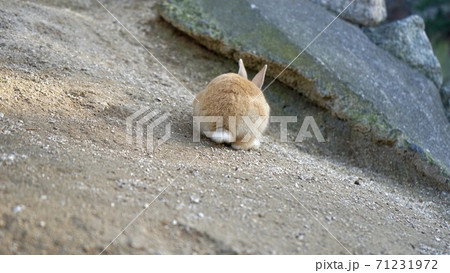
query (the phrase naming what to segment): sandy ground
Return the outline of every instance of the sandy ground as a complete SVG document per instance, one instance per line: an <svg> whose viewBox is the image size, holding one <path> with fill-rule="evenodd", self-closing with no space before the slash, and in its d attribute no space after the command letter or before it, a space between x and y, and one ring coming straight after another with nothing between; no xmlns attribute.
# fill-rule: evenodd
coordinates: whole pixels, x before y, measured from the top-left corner
<svg viewBox="0 0 450 273"><path fill-rule="evenodd" d="M97 254L107 247L104 253L115 254L411 254L450 254L449 191L415 183L401 182L367 169L356 168L348 158L340 158L312 144L280 143L278 124L271 124L259 151L237 151L204 139L199 143L192 142L192 96L219 74L236 70L236 64L206 50L159 19L154 8L155 1L101 1L123 25L119 24L97 1L39 1L29 2L5 0L0 5L0 192L0 254ZM171 138L152 152L126 142L126 118L142 107L170 114ZM282 113L286 105L279 108L280 98L267 94L274 113ZM296 95L312 113L327 115L325 111L309 104L302 96ZM171 76L151 55L155 56L178 80ZM122 230L137 216L136 220L121 234ZM162 136L163 125L155 134Z"/></svg>

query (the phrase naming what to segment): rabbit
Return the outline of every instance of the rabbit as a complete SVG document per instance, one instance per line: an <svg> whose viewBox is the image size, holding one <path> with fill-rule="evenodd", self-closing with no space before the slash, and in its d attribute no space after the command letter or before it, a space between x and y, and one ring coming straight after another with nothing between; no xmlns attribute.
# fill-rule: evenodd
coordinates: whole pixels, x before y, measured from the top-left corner
<svg viewBox="0 0 450 273"><path fill-rule="evenodd" d="M247 78L247 73L242 59L239 59L239 73L229 73L220 75L212 80L195 98L193 102L193 115L199 117L217 117L222 122L205 122L200 124L200 132L210 138L217 143L229 143L235 149L248 150L252 148L258 148L260 144L259 139L266 128L269 121L270 108L261 90L264 81L267 65L260 70L250 82Z"/></svg>

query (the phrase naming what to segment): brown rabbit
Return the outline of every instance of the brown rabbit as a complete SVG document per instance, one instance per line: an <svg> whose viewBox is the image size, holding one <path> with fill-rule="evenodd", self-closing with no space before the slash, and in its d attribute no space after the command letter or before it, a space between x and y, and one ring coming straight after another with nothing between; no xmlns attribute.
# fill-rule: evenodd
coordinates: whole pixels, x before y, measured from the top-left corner
<svg viewBox="0 0 450 273"><path fill-rule="evenodd" d="M239 59L239 74L233 73L222 74L211 81L204 90L197 95L193 103L193 108L194 116L199 117L215 117L220 122L206 122L200 124L200 132L218 143L231 143L233 148L247 150L251 148L257 148L260 143L259 138L267 126L269 119L270 108L261 90L264 81L267 65L264 66L250 82L247 78L247 74L242 59Z"/></svg>

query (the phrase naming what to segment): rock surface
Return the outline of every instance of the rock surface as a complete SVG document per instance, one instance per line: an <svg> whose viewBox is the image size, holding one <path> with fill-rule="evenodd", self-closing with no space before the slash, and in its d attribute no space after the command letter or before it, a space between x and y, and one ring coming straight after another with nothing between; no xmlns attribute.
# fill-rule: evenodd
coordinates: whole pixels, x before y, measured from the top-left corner
<svg viewBox="0 0 450 273"><path fill-rule="evenodd" d="M448 151L450 146L450 128L445 116L438 90L430 80L372 43L360 29L346 22L337 19L309 48L305 48L335 17L331 14L307 1L280 1L276 3L267 0L251 1L242 0L230 2L226 1L199 0L179 1L162 1L160 12L165 19L209 48L234 59L244 57L247 63L255 69L263 63L269 63L268 74L273 76L280 75L278 79L304 94L339 117L351 121L354 126L371 135L376 143L392 144L396 143L397 148L416 151L419 157L428 163L414 163L421 170L430 163L440 166L440 173L429 174L444 183L449 184L450 155ZM301 51L302 55L292 63L289 69L279 74ZM222 12L228 9L233 16ZM412 160L408 159L404 164L410 164Z"/></svg>
<svg viewBox="0 0 450 273"><path fill-rule="evenodd" d="M342 15L342 18L353 23L366 26L374 26L380 23L385 20L387 16L386 5L384 0L355 0ZM353 0L309 0L315 3L317 3L338 14L344 10Z"/></svg>
<svg viewBox="0 0 450 273"><path fill-rule="evenodd" d="M365 29L365 32L372 41L379 46L405 62L425 75L434 82L438 89L442 84L443 79L442 75L441 66L433 51L431 44L425 32L425 25L423 19L417 15L412 15L410 17L381 26L374 28L369 28Z"/></svg>

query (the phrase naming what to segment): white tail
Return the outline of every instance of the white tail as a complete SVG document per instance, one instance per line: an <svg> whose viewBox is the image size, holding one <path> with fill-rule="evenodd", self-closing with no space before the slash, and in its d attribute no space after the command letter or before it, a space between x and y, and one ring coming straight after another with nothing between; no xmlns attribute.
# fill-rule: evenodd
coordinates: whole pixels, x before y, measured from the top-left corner
<svg viewBox="0 0 450 273"><path fill-rule="evenodd" d="M212 133L211 138L214 142L219 143L229 143L233 142L232 136L228 130L222 128L218 128L217 130Z"/></svg>

